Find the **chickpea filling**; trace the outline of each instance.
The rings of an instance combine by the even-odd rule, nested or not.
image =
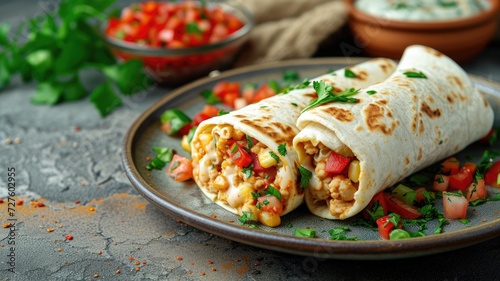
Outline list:
[[[211,132],[201,133],[198,139],[193,142],[193,148],[198,152],[200,166],[194,170],[199,176],[200,185],[214,195],[217,201],[228,205],[235,210],[242,216],[250,220],[258,221],[267,226],[275,227],[281,223],[280,215],[283,211],[284,205],[289,193],[279,187],[283,177],[278,172],[283,166],[283,162],[272,150],[262,143],[240,131],[226,125],[216,125]]]
[[[349,162],[345,168],[339,173],[328,172],[332,164],[328,163],[331,157],[334,152],[330,149],[320,142],[315,146],[310,142],[305,142],[303,147],[306,154],[310,156],[311,163],[314,168],[314,173],[318,180],[315,182],[314,186],[310,185],[309,191],[314,199],[314,204],[327,204],[331,216],[340,217],[354,205],[354,194],[358,191],[360,170],[360,161],[353,156],[352,152],[349,153]]]

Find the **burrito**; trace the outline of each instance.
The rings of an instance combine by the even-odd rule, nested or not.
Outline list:
[[[321,81],[330,85],[338,92],[353,88],[360,88],[383,81],[392,74],[396,66],[392,60],[379,58],[320,76],[310,81],[306,81],[282,93],[232,112],[203,121],[195,131],[191,144],[191,148],[194,180],[208,198],[224,208],[243,217],[239,219],[258,221],[265,225],[273,227],[281,223],[281,217],[293,210],[303,202],[304,194],[299,179],[298,155],[293,149],[293,139],[299,131],[295,123],[301,112],[317,95],[310,82]]]
[[[433,49],[415,44],[406,49],[395,71],[386,81],[362,89],[350,98],[356,98],[355,102],[337,102],[327,103],[303,112],[297,120],[297,126],[301,131],[294,139],[294,147],[298,154],[300,164],[313,174],[305,191],[305,201],[310,211],[317,216],[330,219],[346,219],[362,211],[376,193],[395,184],[411,174],[459,151],[488,133],[493,123],[493,111],[485,98],[478,92],[473,83],[464,70],[448,57]]]

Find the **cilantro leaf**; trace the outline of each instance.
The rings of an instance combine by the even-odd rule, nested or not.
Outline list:
[[[278,189],[277,189],[273,186],[272,185],[268,185],[265,194],[265,196],[273,196],[279,199],[280,200],[282,200],[281,194]]]
[[[377,93],[377,91],[373,90],[369,90],[365,92],[369,95],[373,95]]]
[[[293,90],[298,89],[302,89],[306,88],[310,85],[310,81],[307,79],[303,79],[305,80],[301,83],[296,85],[294,85],[287,87],[281,91],[282,94],[286,94]]]
[[[253,147],[253,143],[252,139],[249,135],[245,135],[247,141],[247,145],[248,149],[251,149]]]
[[[63,93],[63,89],[61,87],[50,82],[45,82],[43,83],[42,83],[37,86],[35,95],[32,97],[31,102],[34,104],[45,104],[54,105],[59,102],[61,98]]]
[[[72,79],[68,81],[63,84],[63,93],[62,97],[63,101],[72,101],[79,100],[87,96],[88,94],[87,90],[84,88],[79,79],[78,76],[75,75]]]
[[[359,88],[357,91],[353,88],[348,89],[342,92],[337,94],[333,92],[333,88],[331,85],[327,85],[324,81],[313,81],[313,87],[317,93],[318,98],[310,103],[307,107],[302,110],[301,113],[305,112],[311,108],[318,106],[325,103],[334,102],[338,102],[357,103],[358,99],[350,97],[359,92]]]
[[[10,45],[9,34],[10,28],[9,24],[5,23],[1,23],[3,24],[0,24],[0,46],[2,46],[6,47]]]
[[[122,102],[120,98],[116,95],[110,83],[106,82],[99,86],[94,89],[90,95],[90,100],[95,106],[98,110],[100,112],[101,116],[105,116],[112,112],[115,109],[121,106]]]
[[[103,68],[103,71],[107,77],[113,81],[123,94],[127,95],[131,95],[140,91],[145,90],[149,84],[149,79],[146,75],[143,70],[143,62],[138,60],[129,60],[119,65],[113,65]]]
[[[245,178],[250,178],[253,174],[253,167],[254,167],[253,163],[251,164],[247,167],[243,168],[242,171],[245,176]]]
[[[348,240],[352,241],[359,240],[355,237],[348,237],[345,235],[347,231],[350,231],[350,228],[347,226],[337,226],[339,227],[335,227],[329,230],[330,238],[332,240]]]
[[[295,236],[301,237],[314,238],[316,235],[316,230],[312,228],[295,228],[293,234]]]
[[[10,84],[11,75],[9,67],[9,62],[8,64],[7,58],[4,54],[0,54],[0,90],[2,90],[2,89]]]
[[[212,90],[205,90],[200,93],[200,95],[204,98],[205,98],[206,103],[209,104],[213,105],[214,104],[220,103],[222,101],[216,96]]]
[[[166,164],[172,160],[173,156],[173,150],[170,149],[165,147],[154,147],[152,150],[158,154],[150,161],[146,167],[148,171],[150,171],[154,169],[160,170],[165,167]]]
[[[353,71],[349,69],[345,69],[344,72],[344,76],[350,78],[356,78],[356,75]]]
[[[301,165],[300,165],[298,169],[299,169],[300,179],[300,188],[302,189],[306,188],[309,184],[309,182],[312,177],[312,172],[307,169]]]
[[[278,145],[278,148],[277,149],[280,155],[285,156],[286,156],[287,152],[286,145],[285,143]]]
[[[282,77],[283,75],[283,80],[287,82],[294,82],[299,80],[299,74],[294,70],[287,70],[283,72]]]
[[[280,160],[280,159],[278,155],[276,155],[273,151],[269,151],[270,156],[274,159],[275,159],[278,164]]]
[[[409,78],[420,78],[427,79],[427,77],[424,73],[420,71],[416,72],[410,71],[406,71],[408,72],[403,72],[403,74]]]
[[[196,22],[190,22],[185,25],[185,30],[187,34],[201,35],[202,33],[202,32],[198,26]]]

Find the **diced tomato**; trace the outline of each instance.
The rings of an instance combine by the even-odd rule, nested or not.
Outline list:
[[[395,225],[390,221],[391,217],[389,216],[384,216],[376,220],[376,225],[377,223],[378,230],[380,237],[386,240],[389,240],[390,234],[390,233],[395,227]],[[401,221],[398,225],[398,228],[401,229],[402,227]]]
[[[262,197],[258,197],[257,201],[258,201],[260,208],[261,211],[270,212],[280,215],[283,211],[283,205],[282,203],[277,197],[273,196],[260,196]]]
[[[198,126],[201,122],[210,118],[212,118],[206,114],[202,112],[197,114],[193,117],[193,124],[196,126]]]
[[[193,170],[191,161],[187,158],[181,156],[177,154],[176,153],[173,157],[171,162],[167,168],[166,173],[170,176],[174,177],[175,182],[176,181],[184,181],[188,180],[192,178],[192,170]]]
[[[441,163],[442,169],[442,173],[447,173],[445,174],[453,175],[458,173],[460,169],[460,163],[455,157],[451,157]]]
[[[249,166],[252,162],[253,161],[250,152],[248,152],[246,148],[241,145],[237,144],[239,143],[234,143],[231,147],[229,151],[232,160],[235,164],[236,165],[241,168],[245,168]]]
[[[210,117],[212,117],[217,116],[219,112],[219,108],[215,107],[217,106],[210,105],[206,105],[202,108],[204,109],[200,112]]]
[[[487,195],[487,192],[484,179],[476,179],[476,181],[473,181],[469,187],[467,189],[466,195],[466,199],[470,202],[480,199],[485,199]]]
[[[216,96],[221,99],[226,95],[231,93],[239,95],[240,91],[240,84],[237,82],[224,81],[220,81],[214,86],[212,90],[215,96]]]
[[[239,93],[235,92],[230,92],[226,94],[222,97],[222,102],[226,105],[232,108],[235,108],[235,102],[239,97]]]
[[[459,173],[451,175],[450,174],[449,181],[449,189],[452,190],[460,190],[463,192],[465,192],[467,188],[471,184],[473,179],[473,175],[468,171],[470,170],[466,168],[462,168]]]
[[[375,202],[380,206],[382,207],[383,212],[383,216],[386,216],[388,213],[388,209],[383,192],[382,190],[381,192],[377,193],[372,199],[363,212],[363,215],[365,219],[370,219],[371,215],[367,212],[372,210],[375,203]]]
[[[264,172],[265,170],[265,168],[261,166],[261,165],[258,159],[258,155],[256,153],[252,152],[251,153],[253,168],[251,169],[255,172],[259,173],[260,172]]]
[[[465,219],[466,217],[467,209],[468,205],[468,201],[465,197],[455,194],[448,192],[443,192],[443,200],[444,214],[445,218],[450,219],[460,219],[458,218]]]
[[[264,84],[260,86],[251,102],[258,102],[264,99],[268,98],[277,94],[275,90],[273,90],[268,84]]]
[[[440,191],[440,192],[448,190],[449,184],[449,176],[447,175],[440,174],[436,174],[433,184],[432,189],[436,191]]]
[[[252,84],[248,84],[243,87],[243,88],[241,96],[244,98],[247,103],[248,104],[252,103],[255,95],[256,90],[254,85]]]
[[[332,151],[326,163],[325,170],[326,172],[336,174],[341,174],[344,169],[348,166],[352,159],[347,157],[345,157],[333,151]]]
[[[477,164],[472,162],[466,162],[463,167],[464,169],[468,169],[470,174],[473,175],[476,173],[477,168]]]
[[[408,219],[415,219],[420,217],[421,215],[417,208],[413,206],[408,205],[391,195],[383,192],[388,209],[388,211],[391,212],[398,214],[401,218]]]
[[[193,127],[193,123],[189,123],[185,125],[179,130],[179,134],[183,136],[183,135],[187,135],[189,132]]]
[[[497,161],[491,166],[485,174],[484,176],[485,184],[486,184],[493,187],[500,187],[499,183],[498,185],[498,180],[500,172],[500,161]]]

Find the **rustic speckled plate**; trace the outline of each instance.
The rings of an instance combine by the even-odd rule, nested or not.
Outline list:
[[[359,63],[365,59],[330,58],[328,59],[313,59],[283,62],[237,69],[225,72],[218,76],[199,80],[171,92],[143,113],[132,125],[126,135],[123,150],[123,161],[127,175],[138,191],[149,201],[168,214],[200,229],[228,239],[259,247],[288,253],[312,256],[318,258],[364,259],[388,259],[426,255],[466,247],[500,235],[500,202],[491,202],[469,209],[468,216],[470,222],[466,225],[454,220],[444,228],[445,232],[441,234],[403,240],[385,241],[379,238],[377,232],[358,226],[350,226],[352,219],[344,221],[329,221],[311,215],[304,206],[283,217],[281,226],[276,228],[260,226],[256,229],[241,225],[237,216],[219,207],[204,196],[193,181],[182,183],[175,182],[162,171],[153,171],[149,174],[146,168],[148,156],[154,156],[151,147],[164,146],[174,149],[185,156],[189,155],[180,147],[180,139],[167,136],[160,131],[160,114],[170,108],[179,108],[191,116],[200,111],[205,103],[199,92],[211,88],[219,81],[224,80],[246,82],[266,82],[272,79],[280,80],[283,72],[287,70],[295,70],[303,77],[313,77],[347,65]],[[500,85],[492,83],[478,77],[473,78],[483,92],[487,94],[495,109],[500,108]],[[351,230],[347,235],[359,237],[360,241],[344,241],[330,240],[328,230],[334,227],[349,225]],[[478,162],[485,147],[473,144],[457,156],[462,159],[472,159]],[[303,238],[293,236],[293,228],[313,227],[317,230],[317,238]],[[430,232],[435,229],[436,223],[431,222],[427,224]],[[490,194],[496,191],[492,188],[488,190]]]

